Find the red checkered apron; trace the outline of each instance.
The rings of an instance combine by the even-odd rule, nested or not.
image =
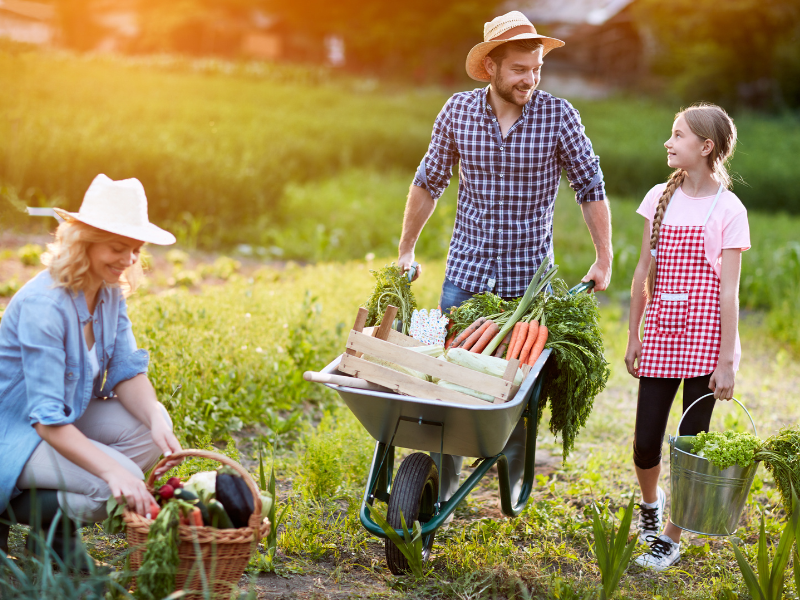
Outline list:
[[[723,189],[721,186],[702,226],[676,226],[662,224],[657,249],[657,269],[654,294],[646,312],[645,327],[638,372],[640,376],[667,378],[692,378],[712,373],[718,364],[721,334],[719,277],[706,259],[704,241],[705,226]]]

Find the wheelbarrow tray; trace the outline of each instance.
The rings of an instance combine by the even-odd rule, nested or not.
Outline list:
[[[530,400],[551,350],[545,349],[524,380],[512,400],[500,404],[468,405],[385,392],[325,384],[337,392],[348,407],[373,438],[381,443],[398,447],[470,457],[493,457],[501,452]],[[323,369],[321,373],[348,376],[337,369],[343,356],[339,356]]]

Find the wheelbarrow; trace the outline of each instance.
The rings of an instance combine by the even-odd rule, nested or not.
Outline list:
[[[385,553],[388,567],[396,575],[408,570],[408,561],[371,516],[368,507],[377,499],[388,504],[387,519],[401,538],[400,511],[408,525],[420,521],[424,560],[429,557],[436,532],[492,467],[497,464],[501,510],[508,517],[516,517],[526,506],[533,487],[536,440],[535,426],[544,375],[544,368],[552,352],[545,348],[510,401],[493,404],[480,402],[469,404],[404,395],[348,375],[339,369],[346,354],[338,356],[318,374],[308,377],[335,390],[376,442],[369,474],[360,509],[360,522],[372,534],[385,539]],[[439,491],[440,460],[443,454],[477,457],[473,472],[448,500],[442,501]],[[508,459],[502,451],[520,419],[524,420],[526,435],[522,484],[517,497],[512,497],[513,482],[509,481]],[[396,447],[418,450],[405,458],[393,477]],[[592,289],[593,281],[573,287],[570,294]],[[439,453],[436,461],[424,452]]]

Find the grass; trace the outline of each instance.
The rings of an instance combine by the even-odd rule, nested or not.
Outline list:
[[[452,528],[438,536],[433,552],[432,575],[424,581],[389,576],[383,565],[382,542],[368,535],[359,523],[357,514],[373,445],[367,433],[325,387],[308,385],[297,377],[303,368],[318,368],[342,350],[343,339],[335,327],[354,318],[356,306],[367,297],[372,281],[366,262],[266,268],[232,274],[226,283],[184,290],[179,286],[158,293],[156,284],[130,301],[139,344],[152,350],[152,377],[162,401],[168,403],[179,433],[189,443],[203,432],[234,433],[243,461],[256,473],[256,441],[288,420],[293,410],[303,408],[306,416],[280,437],[276,454],[280,507],[289,506],[279,534],[275,569],[288,580],[324,576],[345,587],[361,585],[365,579],[383,586],[383,595],[431,598],[496,597],[589,598],[601,581],[591,550],[592,501],[614,513],[629,502],[635,482],[629,454],[637,385],[622,369],[626,325],[624,309],[615,301],[602,305],[602,324],[612,373],[608,389],[601,395],[568,463],[560,464],[560,442],[543,429],[539,434],[537,478],[531,502],[519,519],[500,517],[496,478],[489,476],[458,510]],[[746,353],[736,392],[752,412],[762,437],[795,421],[800,365],[761,333],[763,326],[746,321],[741,325]],[[631,568],[622,576],[618,598],[680,597],[705,598],[745,591],[730,546],[721,540],[688,536],[681,570],[657,576]],[[743,549],[751,563],[760,507],[766,507],[766,531],[775,540],[782,524],[780,499],[769,476],[762,469],[757,478],[738,534],[747,544]],[[425,278],[413,285],[422,307],[436,303],[443,267],[441,261],[430,260]],[[720,406],[712,426],[745,427],[745,418],[731,407]],[[120,549],[103,550],[111,540],[93,531],[86,536],[95,557],[114,556]],[[670,432],[679,418],[677,405],[670,416]],[[259,583],[258,563],[253,563],[251,582]],[[170,275],[170,271],[150,276],[155,283]],[[173,399],[168,398],[178,382],[183,386]],[[21,543],[16,532],[11,545]]]
[[[394,245],[398,228],[376,227],[371,217],[368,227],[297,190],[296,186],[326,180],[351,168],[379,168],[382,173],[400,171],[404,182],[385,186],[382,177],[372,176],[360,183],[355,175],[338,183],[335,190],[311,187],[307,193],[346,194],[349,202],[361,201],[372,218],[401,210],[406,189],[429,141],[432,123],[449,93],[436,89],[387,89],[372,81],[333,76],[322,70],[264,64],[193,61],[164,57],[137,60],[21,51],[0,51],[0,194],[0,219],[21,228],[30,222],[10,208],[9,199],[18,205],[59,205],[75,210],[91,179],[101,171],[113,178],[140,177],[148,194],[152,220],[175,230],[183,243],[202,242],[207,248],[246,242],[309,260],[354,258],[338,249],[351,245],[342,238],[354,235],[362,245]],[[600,101],[575,101],[603,166],[608,191],[618,197],[639,197],[667,175],[662,146],[677,108],[637,98],[618,98]],[[752,210],[800,212],[800,193],[794,183],[794,158],[800,150],[800,121],[794,116],[771,117],[737,114],[741,143],[732,167],[748,183],[735,189]],[[294,207],[321,207],[318,223],[295,241],[288,226],[297,217]]]

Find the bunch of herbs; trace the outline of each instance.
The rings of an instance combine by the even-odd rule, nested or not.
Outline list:
[[[371,271],[376,280],[375,286],[364,306],[368,311],[366,326],[374,326],[379,324],[388,306],[392,305],[398,308],[397,318],[401,319],[403,326],[403,333],[408,333],[412,314],[417,305],[407,276],[398,265],[392,263],[376,271]]]

